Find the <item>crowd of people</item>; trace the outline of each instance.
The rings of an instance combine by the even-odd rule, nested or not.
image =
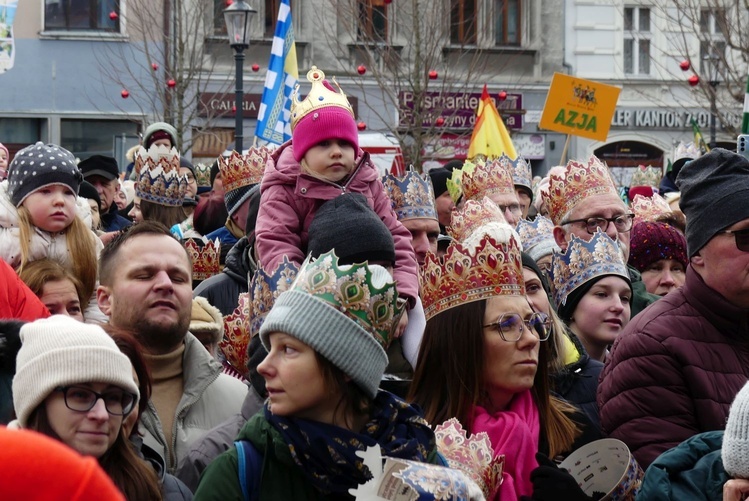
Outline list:
[[[627,188],[617,186],[607,166],[596,157],[572,160],[535,179],[523,157],[473,158],[428,171],[382,175],[360,147],[353,109],[342,90],[314,66],[306,76],[311,86],[305,99],[292,96],[291,140],[275,149],[262,146],[218,158],[212,166],[193,165],[180,154],[177,129],[162,121],[149,125],[127,168],[100,154],[79,161],[60,145],[35,143],[11,155],[0,143],[0,426],[0,497],[49,500],[49,484],[25,470],[37,469],[59,482],[57,494],[70,499],[184,500],[265,499],[353,499],[368,484],[386,477],[421,499],[567,500],[620,499],[744,499],[749,491],[749,208],[749,160],[731,151],[680,146],[670,172],[638,167]],[[571,454],[604,438],[619,440],[633,464],[616,483],[591,487],[559,464]]]

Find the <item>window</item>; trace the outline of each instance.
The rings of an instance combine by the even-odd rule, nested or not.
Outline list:
[[[515,46],[521,45],[521,0],[496,0],[496,10],[495,41],[496,45]]]
[[[115,32],[120,33],[119,0],[45,0],[45,30],[82,30]]]
[[[625,7],[624,12],[624,73],[632,75],[650,75],[651,23],[651,12],[649,8],[641,7]]]
[[[702,9],[700,17],[700,56],[699,61],[701,73],[708,75],[715,74],[707,65],[711,62],[720,65],[725,59],[725,55],[727,28],[727,20],[725,10],[719,9]]]
[[[378,41],[382,42],[387,41],[388,30],[387,13],[387,5],[384,0],[359,0],[359,13],[358,36],[359,40],[372,41]]]
[[[455,44],[476,44],[476,27],[477,21],[476,0],[451,0],[450,25],[450,32],[451,42]]]
[[[123,135],[129,136],[138,135],[138,125],[132,121],[109,120],[61,119],[61,136],[60,145],[72,152],[77,158],[86,158],[95,154],[101,154],[107,156],[114,156],[115,148],[115,141]]]

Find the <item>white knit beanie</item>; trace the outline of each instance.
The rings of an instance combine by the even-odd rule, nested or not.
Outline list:
[[[724,435],[722,449],[722,458],[725,470],[731,477],[749,479],[749,383],[746,383],[736,396],[731,406]]]
[[[21,427],[26,427],[29,415],[53,392],[56,387],[84,383],[108,383],[139,396],[139,392],[133,378],[133,371],[130,359],[118,349],[113,339],[99,325],[85,324],[65,315],[56,315],[49,318],[35,321],[24,325],[20,332],[22,345],[18,353],[16,362],[17,370],[12,383],[14,408]]]

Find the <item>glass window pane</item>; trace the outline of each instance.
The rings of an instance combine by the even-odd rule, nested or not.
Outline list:
[[[634,8],[624,8],[624,30],[629,31],[633,30],[634,24]]]
[[[700,33],[710,33],[710,12],[707,10],[701,10],[700,15]]]
[[[624,71],[626,74],[630,74],[634,73],[633,62],[634,64],[633,53],[633,48],[634,40],[630,39],[626,39],[624,42]]]
[[[62,119],[61,124],[61,146],[69,150],[78,158],[84,159],[95,154],[100,154],[108,156],[114,156],[114,140],[116,136],[138,134],[138,124],[129,121],[105,120]]]
[[[507,0],[507,34],[506,39],[508,44],[517,45],[520,43],[520,28],[519,30],[520,22],[520,11],[519,0]]]
[[[45,30],[90,30],[119,32],[119,16],[114,19],[110,18],[110,12],[120,13],[119,0],[96,0],[84,2],[73,0],[45,0]]]
[[[41,131],[42,127],[42,119],[32,118],[0,118],[0,136],[4,144],[13,143],[32,144],[42,139]]]
[[[639,32],[650,32],[650,9],[646,8],[639,8]]]
[[[650,74],[650,40],[643,39],[639,41],[639,55],[638,64],[639,74]]]

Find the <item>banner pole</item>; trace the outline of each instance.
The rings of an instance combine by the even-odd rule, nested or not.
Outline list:
[[[570,142],[571,135],[569,134],[568,133],[566,140],[561,156],[560,163],[558,164],[562,166],[566,165],[566,157],[568,149]]]

